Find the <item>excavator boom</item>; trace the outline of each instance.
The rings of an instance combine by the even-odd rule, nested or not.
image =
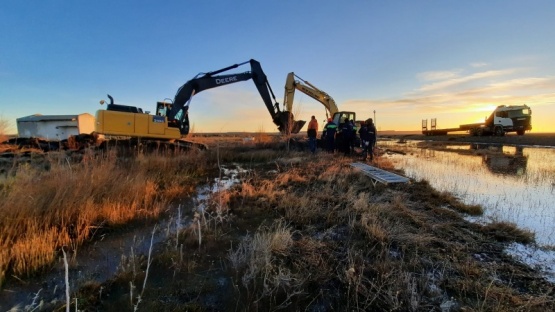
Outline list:
[[[293,105],[295,91],[296,89],[306,94],[319,102],[323,104],[326,109],[327,113],[329,113],[330,117],[336,114],[339,110],[334,99],[330,95],[294,74],[294,72],[290,72],[287,76],[285,87],[284,104],[290,112]],[[298,80],[294,79],[298,77]]]
[[[252,79],[262,98],[272,118],[273,122],[277,125],[280,132],[285,133],[297,133],[291,125],[295,123],[293,116],[290,111],[280,111],[279,106],[265,74],[262,69],[258,61],[251,59],[250,61],[237,64],[215,71],[198,76],[188,81],[182,86],[178,90],[175,96],[171,110],[168,113],[168,121],[177,123],[181,133],[186,135],[189,131],[189,125],[188,114],[189,102],[194,95],[205,90],[237,82]],[[228,70],[236,68],[250,62],[251,71],[237,74],[217,75]]]
[[[252,79],[262,98],[273,120],[281,133],[296,133],[301,129],[297,125],[304,125],[304,121],[295,122],[293,114],[287,110],[281,111],[266,76],[262,70],[260,63],[252,59],[246,62],[229,66],[215,71],[200,74],[188,81],[179,88],[172,103],[166,102],[157,102],[155,114],[151,115],[137,107],[118,104],[114,103],[113,98],[109,95],[110,101],[106,110],[97,110],[95,131],[98,135],[139,138],[170,141],[176,140],[182,143],[183,137],[189,133],[189,124],[188,111],[191,99],[195,94],[205,90],[238,82]],[[234,74],[220,74],[248,63],[252,70]]]

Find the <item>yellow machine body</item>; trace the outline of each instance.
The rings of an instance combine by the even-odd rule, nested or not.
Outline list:
[[[123,136],[136,137],[167,140],[178,139],[182,137],[178,128],[168,126],[167,117],[147,114],[104,110],[98,110],[96,114],[96,122],[95,131],[99,134],[118,136]]]

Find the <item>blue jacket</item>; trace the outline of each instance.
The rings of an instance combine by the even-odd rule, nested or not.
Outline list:
[[[341,123],[341,128],[340,130],[342,134],[343,135],[347,138],[349,138],[353,136],[353,128],[352,124],[348,121],[342,124]]]
[[[371,123],[366,127],[368,128],[368,132],[370,137],[369,141],[375,143],[376,141],[377,136],[377,132],[374,124],[372,123]]]
[[[359,131],[360,137],[360,139],[364,141],[368,141],[368,143],[371,139],[370,132],[369,134],[368,127],[366,125],[362,125]]]
[[[337,125],[332,121],[330,122],[328,122],[324,127],[324,133],[325,137],[329,138],[331,137],[332,139],[335,135],[337,131]]]

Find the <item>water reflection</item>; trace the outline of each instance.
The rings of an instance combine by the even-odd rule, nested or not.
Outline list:
[[[499,150],[492,153],[490,147],[483,144],[472,144],[471,148],[476,150],[480,149],[487,148],[489,152],[482,155],[483,164],[493,173],[497,174],[521,176],[525,174],[528,161],[528,156],[524,155],[522,146],[510,147],[510,148],[514,149],[514,153],[508,153],[504,151],[503,146],[496,146]]]
[[[460,143],[456,144],[450,143],[449,144],[433,142],[420,142],[416,144],[417,148],[452,152],[462,155],[474,155],[481,156],[483,165],[491,172],[495,174],[521,176],[525,174],[528,162],[528,155],[524,155],[524,146],[508,146],[501,144],[471,143]]]
[[[555,245],[555,210],[552,205],[555,200],[555,165],[555,149],[549,148],[522,147],[495,145],[465,145],[452,144],[458,148],[449,148],[445,145],[436,144],[428,145],[417,142],[400,145],[384,142],[388,149],[404,151],[405,155],[393,154],[387,156],[393,160],[396,168],[404,170],[407,176],[416,180],[427,180],[435,189],[452,193],[468,204],[478,204],[484,207],[483,222],[496,221],[506,221],[516,223],[519,227],[533,231],[536,235],[536,241],[541,245]]]
[[[396,168],[404,170],[406,176],[416,180],[426,180],[437,190],[451,193],[461,199],[464,203],[481,205],[484,209],[484,216],[477,218],[466,217],[469,221],[484,223],[495,221],[505,221],[515,223],[521,228],[533,231],[539,248],[533,245],[525,246],[513,244],[505,251],[510,255],[536,269],[541,271],[547,280],[555,282],[555,215],[553,205],[555,198],[555,148],[548,148],[476,144],[425,142],[413,142],[400,145],[393,142],[379,141],[379,147],[386,150],[400,151],[402,153],[388,153],[384,156],[393,160]]]

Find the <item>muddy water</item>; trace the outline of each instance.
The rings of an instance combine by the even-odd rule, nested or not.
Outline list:
[[[101,283],[111,278],[126,265],[130,265],[130,258],[148,254],[150,247],[174,237],[178,229],[182,229],[190,224],[195,211],[203,211],[207,200],[212,193],[230,188],[239,181],[238,176],[246,171],[239,167],[231,169],[221,168],[221,175],[208,185],[200,186],[197,190],[195,197],[184,199],[182,203],[169,208],[167,216],[155,221],[131,227],[127,230],[121,230],[94,238],[92,243],[81,247],[76,251],[69,251],[69,275],[70,287],[72,291],[84,283],[92,281]],[[42,303],[65,300],[65,268],[61,257],[51,271],[35,278],[11,282],[0,291],[0,311],[16,310],[31,311]]]
[[[553,278],[555,275],[555,255],[544,247],[555,246],[555,149],[546,147],[489,145],[485,144],[453,144],[441,146],[441,150],[427,146],[421,142],[413,142],[399,143],[391,141],[381,143],[382,149],[403,150],[407,155],[393,154],[386,156],[392,159],[397,169],[402,169],[408,177],[417,180],[427,180],[437,190],[450,192],[468,204],[478,204],[484,208],[484,216],[477,218],[467,218],[471,221],[485,223],[496,221],[508,221],[516,224],[521,228],[533,231],[539,248],[517,246],[510,248],[517,257],[530,258],[529,263],[539,265],[532,258],[542,257],[541,263]]]

